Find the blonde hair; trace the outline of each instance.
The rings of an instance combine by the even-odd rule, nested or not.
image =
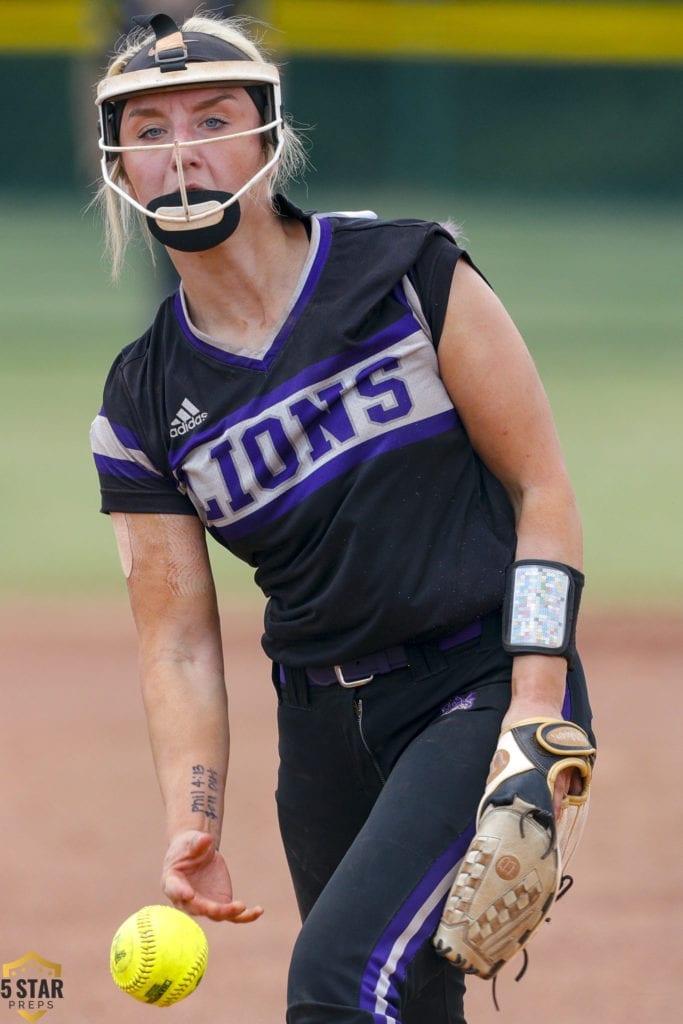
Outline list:
[[[147,226],[147,218],[101,181],[93,203],[102,209],[105,226],[105,253],[110,258],[112,278],[118,280],[123,265],[126,249],[137,228],[141,231],[154,261],[151,235]],[[217,37],[235,46],[254,61],[264,62],[267,58],[248,33],[250,24],[247,19],[235,18],[223,19],[215,15],[203,14],[189,17],[180,28],[182,32],[199,32]],[[268,180],[270,196],[283,189],[287,183],[301,175],[306,165],[306,155],[303,142],[290,123],[285,121],[281,127],[283,147],[273,175]],[[108,66],[105,78],[124,73],[128,64],[143,46],[155,41],[147,28],[135,28],[125,36]],[[113,182],[120,183],[123,177],[122,161],[119,156],[114,162],[110,172]],[[269,159],[274,155],[274,144],[264,140],[264,148]]]

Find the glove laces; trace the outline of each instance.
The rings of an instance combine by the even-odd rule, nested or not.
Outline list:
[[[574,883],[573,875],[565,874],[561,876],[557,893],[554,900],[556,902],[568,893]],[[518,983],[526,973],[530,960],[528,952],[525,946],[521,951],[523,959],[521,968],[513,980]],[[500,1013],[500,1007],[497,997],[497,987],[498,973],[492,978],[492,999],[496,1011]],[[551,923],[551,917],[546,917],[545,923]]]

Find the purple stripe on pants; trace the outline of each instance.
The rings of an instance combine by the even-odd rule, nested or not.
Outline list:
[[[439,920],[443,903],[449,892],[461,861],[474,835],[474,822],[468,827],[433,865],[406,901],[373,950],[362,979],[359,1007],[372,1013],[375,1024],[383,1024],[398,1020],[400,997],[398,987],[404,980],[407,968],[420,946],[433,935]]]

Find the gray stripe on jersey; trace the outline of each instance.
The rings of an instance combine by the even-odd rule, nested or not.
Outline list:
[[[413,314],[419,323],[428,338],[433,342],[431,331],[423,310],[419,296],[416,290],[413,286],[407,274],[402,280],[402,286],[407,301]]]
[[[359,351],[356,363],[335,373],[330,373],[322,378],[259,407],[253,415],[229,424],[220,434],[202,440],[182,463],[182,478],[201,517],[216,527],[231,525],[262,510],[326,467],[325,477],[335,476],[334,463],[338,462],[338,473],[367,458],[367,444],[401,431],[403,445],[420,438],[424,424],[446,413],[454,413],[453,405],[438,374],[436,356],[433,346],[422,331],[414,331],[364,359]]]
[[[99,414],[93,420],[90,431],[90,438],[93,454],[103,456],[110,459],[133,463],[145,470],[149,473],[159,477],[164,476],[152,463],[144,452],[139,449],[126,446],[120,439],[106,416]]]

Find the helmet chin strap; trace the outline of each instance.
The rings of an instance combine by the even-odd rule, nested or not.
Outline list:
[[[185,252],[198,252],[210,249],[222,243],[234,233],[240,221],[240,208],[238,200],[224,206],[233,198],[232,193],[213,190],[195,190],[184,196],[180,191],[163,195],[150,201],[147,208],[155,215],[148,220],[148,226],[153,236],[166,247]]]

